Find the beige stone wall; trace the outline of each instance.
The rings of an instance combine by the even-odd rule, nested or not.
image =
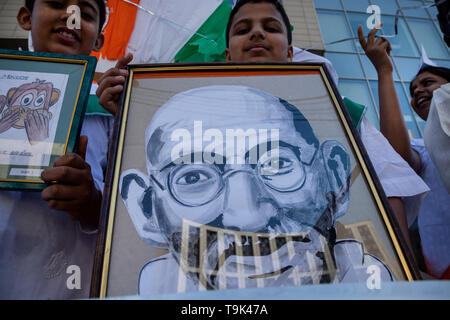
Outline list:
[[[16,18],[19,8],[23,5],[25,1],[21,0],[0,0],[0,38],[15,39],[27,39],[28,35],[28,32],[23,30],[18,24]]]
[[[292,25],[294,26],[293,35],[293,45],[300,48],[309,48],[313,47],[318,49],[311,51],[315,53],[323,54],[324,48],[319,24],[314,5],[313,0],[283,0],[283,3]]]

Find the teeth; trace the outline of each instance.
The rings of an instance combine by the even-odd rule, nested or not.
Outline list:
[[[64,31],[60,31],[59,33],[66,37],[73,39],[74,39],[74,35],[71,33],[66,32]]]
[[[418,101],[419,104],[421,104],[428,99],[424,98],[420,98]]]

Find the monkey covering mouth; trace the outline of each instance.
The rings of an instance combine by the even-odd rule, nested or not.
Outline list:
[[[17,129],[21,129],[25,127],[25,120],[28,114],[33,111],[33,109],[19,106],[14,106],[5,110],[4,114],[4,118],[11,114],[16,110],[18,110],[19,114],[19,118],[12,126],[12,127]],[[52,113],[45,109],[38,109],[34,111],[47,117],[48,117],[49,120],[52,119]]]
[[[0,122],[0,133],[6,131],[12,127],[18,129],[25,128],[30,142],[32,144],[45,140],[48,136],[48,128],[49,120],[52,119],[52,114],[48,109],[58,101],[60,94],[60,90],[53,87],[52,83],[37,79],[36,82],[24,84],[18,87],[9,89],[6,96],[0,96],[0,114],[5,106],[7,106],[1,117]]]

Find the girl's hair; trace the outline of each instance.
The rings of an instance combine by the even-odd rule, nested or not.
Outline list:
[[[281,15],[287,30],[288,42],[289,46],[292,42],[292,34],[291,25],[287,14],[284,8],[281,3],[277,0],[239,0],[234,7],[231,12],[229,18],[226,30],[226,46],[229,47],[229,34],[234,17],[239,10],[242,6],[248,3],[269,3],[275,6],[277,10]]]
[[[105,0],[95,0],[99,8],[99,33],[101,33],[103,28],[103,25],[105,21],[106,17],[106,9]],[[29,9],[31,13],[33,11],[34,3],[35,5],[35,0],[25,0],[25,7]]]
[[[409,87],[410,92],[411,96],[413,96],[413,92],[412,87],[413,83],[420,74],[424,72],[429,72],[433,74],[441,77],[447,80],[447,82],[450,82],[450,69],[448,68],[442,67],[428,66],[424,66],[426,67],[422,67],[412,80]]]

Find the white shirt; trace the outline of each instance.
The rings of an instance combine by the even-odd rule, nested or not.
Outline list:
[[[40,192],[10,191],[0,190],[0,299],[61,299],[84,298],[89,297],[90,282],[97,235],[95,231],[83,230],[79,222],[72,220],[66,213],[49,209],[46,202],[42,200]],[[86,116],[83,123],[81,134],[89,136],[86,160],[91,166],[97,189],[103,191],[103,170],[106,166],[108,139],[113,117],[105,116]],[[66,271],[70,265],[79,266],[81,289],[68,289],[67,284],[68,278],[70,284],[77,286],[76,279],[70,276],[76,276],[73,270],[69,275]]]
[[[327,59],[323,57],[298,48],[294,46],[293,49],[293,57],[292,62],[303,62],[307,63],[309,62],[314,63],[318,62],[321,63],[325,63],[326,66],[336,86],[338,85],[338,76],[331,62]]]
[[[400,197],[404,198],[413,197],[420,202],[430,189],[424,181],[416,173],[409,165],[392,147],[385,137],[364,117],[360,127],[361,138],[377,175],[387,197]],[[415,206],[405,206],[407,217],[408,227],[413,223],[417,216],[419,207]]]
[[[419,210],[418,223],[418,227],[421,240],[422,250],[427,263],[427,266],[432,275],[439,278],[442,274],[450,265],[450,195],[447,191],[444,185],[437,169],[433,163],[425,147],[422,139],[411,139],[412,146],[419,154],[421,158],[422,164],[420,175],[429,186],[431,190],[425,197],[422,202],[415,197],[406,200],[404,205],[408,208],[413,207]]]
[[[430,109],[426,123],[424,134],[424,142],[427,150],[432,160],[439,172],[448,192],[450,192],[450,111],[450,83],[448,83],[433,92],[433,97],[431,101]]]

